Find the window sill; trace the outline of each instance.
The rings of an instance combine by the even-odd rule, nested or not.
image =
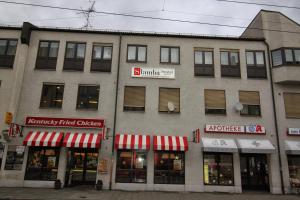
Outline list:
[[[147,61],[142,61],[130,60],[125,61],[128,63],[145,63],[146,65]]]
[[[35,67],[34,70],[41,71],[56,71],[56,69],[44,68],[39,68]]]
[[[82,69],[79,70],[75,69],[64,69],[61,71],[66,72],[84,72],[84,70]]]
[[[12,67],[1,67],[0,65],[0,69],[13,69],[13,65]]]
[[[240,114],[241,117],[253,117],[260,118],[263,116],[261,115],[254,115],[244,114]]]
[[[77,111],[98,111],[98,108],[76,108]]]
[[[168,111],[159,111],[159,113],[164,114],[180,114],[180,111],[172,111],[174,112]]]
[[[160,64],[165,65],[180,65],[180,63],[176,63],[164,62],[160,62]]]
[[[230,185],[220,184],[208,184],[204,183],[204,186],[226,186],[231,187],[236,186],[234,184]]]
[[[63,108],[61,107],[41,107],[40,105],[39,109],[50,109],[59,110]]]

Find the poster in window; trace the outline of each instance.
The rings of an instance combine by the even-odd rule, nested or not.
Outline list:
[[[47,167],[50,168],[54,168],[56,163],[56,157],[48,157]]]
[[[176,170],[182,170],[182,164],[181,160],[174,160],[173,163],[173,169]]]
[[[108,173],[108,160],[106,159],[100,159],[99,161],[98,168],[98,172],[104,174]]]
[[[143,169],[143,165],[144,159],[140,157],[139,156],[136,160],[136,163],[135,168],[138,169]]]

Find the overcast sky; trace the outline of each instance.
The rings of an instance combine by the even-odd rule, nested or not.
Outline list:
[[[300,24],[300,10],[296,9],[280,8],[264,6],[239,4],[235,3],[222,2],[214,0],[164,0],[154,0],[96,0],[95,7],[96,11],[105,11],[147,16],[204,22],[243,26],[247,26],[259,11],[260,9],[275,10],[283,13]],[[117,16],[98,14],[92,14],[91,23],[94,29],[107,29],[120,30],[143,31],[186,33],[218,35],[233,35],[238,36],[242,33],[243,29],[212,26],[186,23],[172,22],[156,20],[131,18],[132,17]],[[28,21],[38,26],[67,27],[81,28],[85,23],[85,19],[83,15],[75,11],[71,11],[7,4],[0,3],[0,24],[9,25],[21,25],[23,21]],[[11,1],[41,4],[56,6],[87,9],[90,1],[86,0],[13,0]],[[257,2],[261,3],[300,7],[300,0],[241,0],[239,1]]]

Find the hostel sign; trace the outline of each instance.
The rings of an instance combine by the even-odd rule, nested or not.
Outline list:
[[[105,123],[104,119],[90,119],[70,118],[59,118],[41,117],[26,117],[25,124],[27,126],[49,127],[64,127],[83,128],[103,128]]]
[[[131,77],[140,78],[147,78],[164,79],[175,79],[175,69],[169,68],[154,68],[136,67],[132,67],[131,73]]]
[[[259,125],[245,125],[247,126],[239,125],[206,125],[205,128],[205,132],[208,133],[220,133],[239,134],[265,134],[266,132],[265,128],[263,126]]]

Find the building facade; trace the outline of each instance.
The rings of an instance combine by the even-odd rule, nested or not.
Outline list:
[[[54,187],[54,183],[59,181],[64,187],[86,184],[94,185],[103,183],[103,189],[214,192],[225,192],[240,193],[246,190],[264,190],[274,194],[296,192],[300,186],[299,141],[297,136],[290,136],[290,132],[294,135],[299,131],[298,119],[300,111],[298,70],[299,62],[299,34],[280,32],[280,37],[290,39],[284,34],[293,34],[294,40],[289,43],[274,41],[272,33],[261,31],[252,32],[254,26],[260,25],[265,28],[270,18],[279,17],[281,22],[287,18],[278,12],[261,11],[241,37],[234,38],[187,35],[75,30],[63,29],[39,28],[25,22],[22,28],[14,27],[2,27],[0,33],[1,127],[2,133],[0,186],[35,187]],[[285,48],[292,49],[293,66],[282,64],[276,68],[273,63],[278,61],[276,50],[284,52]],[[292,23],[290,32],[299,32],[299,25],[289,20],[285,24]],[[13,113],[13,121],[5,124],[7,112]],[[280,74],[286,73],[283,81]]]

